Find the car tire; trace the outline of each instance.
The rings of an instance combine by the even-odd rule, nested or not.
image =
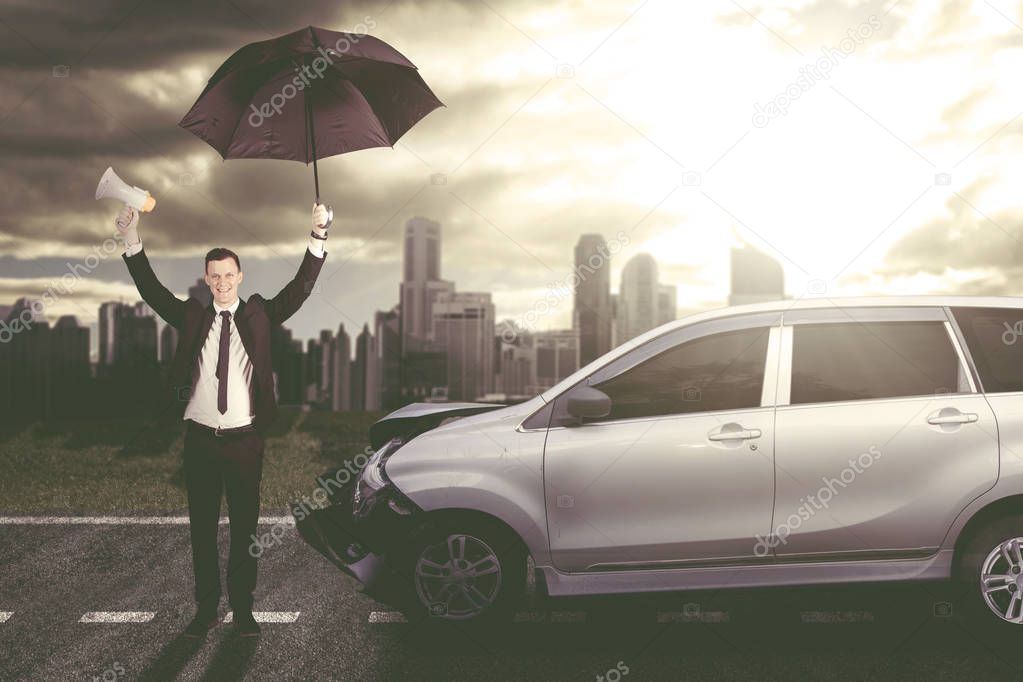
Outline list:
[[[1010,515],[990,522],[966,541],[957,562],[957,585],[959,593],[958,603],[962,604],[967,621],[986,632],[1023,635],[1023,535],[1023,515]],[[983,585],[982,576],[986,575],[1003,577],[987,579],[987,590]]]
[[[403,610],[410,621],[422,620],[496,624],[510,621],[526,591],[526,552],[520,540],[498,523],[479,519],[454,517],[425,527],[413,537],[401,562],[403,579],[406,584]]]

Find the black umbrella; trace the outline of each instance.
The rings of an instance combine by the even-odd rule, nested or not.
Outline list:
[[[274,39],[253,43],[240,48],[213,74],[203,92],[179,124],[212,146],[224,159],[249,158],[282,159],[313,163],[316,200],[319,204],[317,159],[367,148],[391,146],[420,119],[442,105],[411,62],[389,45],[369,35],[337,32],[311,26]]]

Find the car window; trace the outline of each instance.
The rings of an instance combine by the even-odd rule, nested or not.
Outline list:
[[[965,340],[985,392],[1000,392],[1023,391],[1023,309],[969,308],[956,308],[953,313]]]
[[[959,360],[943,322],[888,322],[812,324],[796,325],[793,329],[792,370],[790,402],[795,404],[874,399],[958,392],[964,390],[965,373],[961,372]]]
[[[592,385],[608,395],[612,401],[611,413],[603,420],[608,420],[756,407],[760,406],[769,327],[727,332],[706,336],[683,343],[654,356],[616,376]]]

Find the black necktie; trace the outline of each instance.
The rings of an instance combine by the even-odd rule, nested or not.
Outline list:
[[[230,323],[231,313],[223,310],[220,314],[222,318],[222,325],[220,338],[218,362],[215,374],[218,380],[218,411],[222,414],[226,413],[227,409],[227,395],[229,360],[230,334]]]

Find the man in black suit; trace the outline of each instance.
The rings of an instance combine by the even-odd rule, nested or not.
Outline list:
[[[296,276],[270,300],[256,294],[243,301],[237,293],[244,277],[237,254],[225,248],[213,248],[205,257],[205,281],[212,293],[212,303],[205,307],[196,299],[180,300],[158,281],[143,250],[137,229],[139,213],[126,205],[115,222],[125,241],[124,260],[143,300],[166,322],[180,331],[169,374],[170,397],[182,408],[186,427],[183,456],[188,502],[197,612],[184,634],[200,638],[219,622],[221,587],[217,543],[221,498],[226,491],[230,526],[230,550],[227,575],[228,595],[237,631],[243,636],[257,636],[260,630],[252,614],[252,593],[256,584],[256,559],[248,550],[257,530],[265,430],[273,419],[276,409],[271,351],[271,329],[293,315],[310,294],[326,256],[324,248],[329,220],[327,208],[314,204],[309,245]]]

